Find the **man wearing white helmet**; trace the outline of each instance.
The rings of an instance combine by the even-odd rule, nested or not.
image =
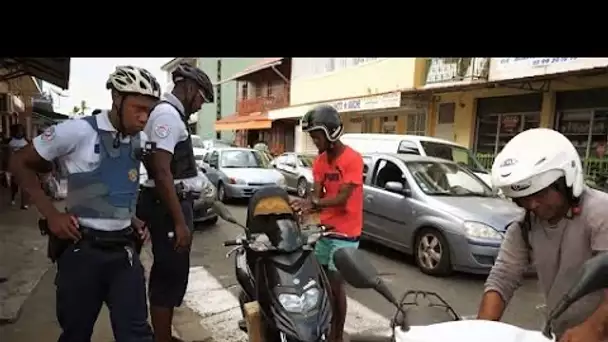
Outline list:
[[[548,312],[555,308],[558,302],[574,283],[582,264],[598,252],[608,251],[608,194],[586,187],[580,157],[571,142],[559,132],[543,128],[526,130],[514,137],[497,156],[492,167],[492,183],[527,212],[519,223],[514,223],[508,228],[497,259],[486,282],[484,293],[478,314],[478,319],[500,320],[504,311],[514,292],[519,286],[531,261],[537,270],[540,288],[545,298]],[[560,342],[593,342],[608,341],[608,306],[604,291],[598,291],[584,297],[568,309],[552,326]]]
[[[57,265],[57,318],[62,330],[58,342],[77,342],[90,341],[97,317],[104,301],[109,308],[114,335],[117,341],[153,342],[153,335],[147,320],[147,307],[144,272],[135,248],[141,228],[131,228],[138,193],[140,158],[146,137],[141,132],[147,121],[150,110],[160,97],[160,85],[147,70],[131,66],[118,66],[105,85],[111,90],[112,106],[110,111],[103,110],[96,115],[74,120],[68,120],[49,128],[29,145],[17,152],[11,162],[11,167],[18,180],[46,220],[39,222],[40,227],[49,237],[49,256]],[[49,172],[53,160],[58,160],[68,174],[67,212],[59,212],[42,190],[36,172]]]
[[[150,311],[156,342],[178,341],[171,334],[171,330],[174,308],[181,305],[187,288],[190,263],[189,256],[193,226],[193,201],[200,196],[201,188],[189,130],[187,123],[189,116],[199,110],[203,104],[214,101],[214,89],[209,77],[201,70],[182,62],[171,74],[174,86],[171,92],[163,94],[163,98],[152,111],[145,130],[151,142],[155,144],[155,152],[144,159],[149,179],[144,183],[138,203],[137,216],[149,225],[154,261],[150,274],[149,285]]]

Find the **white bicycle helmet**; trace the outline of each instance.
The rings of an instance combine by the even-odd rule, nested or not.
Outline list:
[[[547,188],[561,177],[565,177],[566,186],[571,190],[573,197],[577,198],[583,193],[584,181],[581,159],[573,144],[562,134],[554,130],[543,128],[537,128],[525,131],[517,135],[509,141],[495,159],[492,168],[492,182],[493,186],[502,190],[505,196],[512,198],[525,197]]]
[[[131,66],[117,66],[115,71],[110,75],[106,85],[106,89],[113,89],[121,93],[144,95],[159,99],[161,95],[161,89],[159,84],[155,77],[148,71],[142,68]]]

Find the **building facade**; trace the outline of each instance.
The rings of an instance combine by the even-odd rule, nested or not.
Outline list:
[[[524,130],[537,127],[554,128],[570,138],[584,160],[588,170],[594,168],[593,163],[606,163],[606,141],[608,137],[608,58],[504,58],[483,58],[489,61],[478,62],[485,67],[477,79],[458,84],[449,78],[437,83],[424,85],[422,90],[431,92],[433,124],[430,131],[431,135],[449,138],[474,150],[482,163],[489,168],[495,156],[513,136]],[[444,128],[441,123],[450,118],[451,131]]]
[[[253,146],[259,142],[265,142],[273,154],[278,154],[288,151],[294,151],[294,134],[297,120],[288,118],[271,120],[268,116],[269,111],[289,106],[291,68],[291,58],[266,58],[250,65],[246,68],[222,81],[221,84],[236,81],[237,94],[235,104],[236,110],[233,115],[224,118],[214,123],[217,131],[236,130],[235,143],[240,146]]]
[[[319,104],[328,104],[333,106],[341,113],[345,127],[345,131],[351,133],[392,133],[425,135],[428,130],[428,101],[414,92],[421,83],[424,66],[418,58],[294,58],[292,64],[290,107],[269,111],[269,118],[273,120],[288,119],[298,120],[310,109]],[[295,128],[295,152],[317,153],[308,134],[303,134],[298,124]]]
[[[205,71],[213,83],[217,84],[215,92],[216,99],[214,103],[206,104],[194,115],[189,120],[194,132],[204,139],[217,139],[230,142],[234,141],[235,135],[233,130],[220,131],[216,131],[214,127],[216,121],[224,117],[234,114],[236,110],[237,88],[236,81],[227,82],[219,84],[221,80],[229,76],[233,75],[259,60],[261,58],[176,58],[163,66],[161,69],[167,73],[167,84],[171,83],[171,73],[179,63],[185,61]]]

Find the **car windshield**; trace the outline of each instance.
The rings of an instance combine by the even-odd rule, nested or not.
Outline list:
[[[259,151],[245,150],[226,150],[221,153],[220,167],[227,168],[267,168],[267,158],[263,157]]]
[[[311,155],[298,155],[298,159],[300,163],[303,167],[312,168],[312,167],[315,157]]]
[[[427,156],[439,158],[455,162],[467,168],[471,171],[474,172],[487,174],[488,173],[480,163],[474,157],[469,149],[459,146],[437,142],[425,141],[420,141],[421,144],[425,151]]]
[[[488,186],[476,176],[466,169],[458,165],[452,163],[434,162],[420,162],[407,162],[406,165],[420,189],[425,193],[429,195],[444,196],[471,196],[492,197],[496,196]]]
[[[203,141],[199,136],[197,136],[191,135],[192,147],[195,148],[204,148]]]

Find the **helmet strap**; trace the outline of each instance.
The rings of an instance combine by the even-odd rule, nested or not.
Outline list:
[[[120,143],[122,138],[124,138],[125,134],[123,133],[125,130],[123,119],[124,103],[125,100],[128,95],[123,93],[119,107],[117,110],[118,122],[117,133],[113,141],[113,147],[116,149],[120,147]]]

